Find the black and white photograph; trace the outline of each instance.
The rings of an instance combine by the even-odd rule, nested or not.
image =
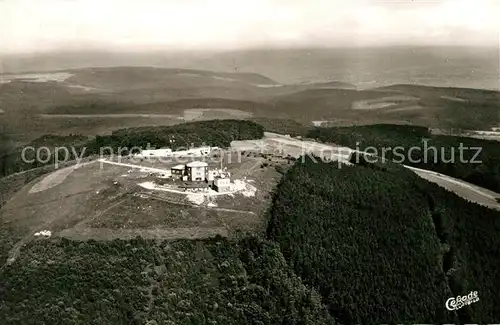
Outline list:
[[[500,0],[0,0],[0,325],[257,325],[500,324]]]

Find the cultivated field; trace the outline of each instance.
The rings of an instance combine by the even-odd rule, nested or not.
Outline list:
[[[411,104],[416,102],[420,99],[415,97],[409,96],[389,96],[385,97],[380,97],[382,98],[354,101],[352,104],[352,110],[374,110],[386,108],[397,108],[411,105]]]
[[[22,75],[0,75],[0,127],[8,137],[23,144],[48,132],[62,135],[77,133],[85,135],[105,134],[120,128],[154,125],[171,125],[188,121],[209,119],[240,118],[290,119],[308,126],[317,121],[326,121],[326,125],[351,125],[381,123],[413,124],[441,128],[487,129],[498,124],[498,92],[465,88],[431,87],[412,85],[396,85],[363,90],[339,81],[313,81],[295,84],[282,84],[256,73],[223,73],[211,71],[180,69],[161,69],[137,67],[117,67],[113,68],[90,68]],[[471,111],[469,107],[482,107]]]

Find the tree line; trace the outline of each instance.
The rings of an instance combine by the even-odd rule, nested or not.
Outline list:
[[[380,156],[384,148],[389,150],[384,152],[385,158],[398,161],[411,166],[431,170],[461,179],[500,193],[500,145],[498,141],[474,139],[473,138],[431,134],[428,128],[417,126],[384,124],[359,126],[323,128],[314,128],[308,132],[308,137],[324,142],[334,143],[362,150],[373,147]],[[400,148],[400,152],[391,149]]]
[[[111,135],[97,135],[91,139],[84,136],[72,134],[65,136],[47,134],[20,147],[4,152],[0,160],[0,177],[23,171],[48,165],[54,165],[56,158],[55,153],[58,147],[69,149],[57,151],[59,161],[69,161],[94,155],[108,154],[112,151],[116,156],[119,152],[123,155],[128,155],[132,149],[138,150],[143,149],[168,147],[174,149],[186,149],[192,146],[214,146],[224,148],[230,146],[231,141],[262,138],[264,130],[262,126],[252,121],[238,120],[213,120],[207,121],[193,122],[168,126],[146,127],[129,128],[113,131]]]
[[[439,187],[421,179],[410,171],[389,162],[364,163],[360,165],[338,167],[337,164],[316,163],[307,158],[304,164],[297,163],[287,173],[278,187],[267,230],[268,238],[279,244],[288,263],[306,284],[318,289],[331,315],[343,323],[377,324],[390,322],[399,323],[437,323],[462,322],[491,323],[497,321],[500,314],[500,297],[494,293],[500,290],[500,254],[500,213],[466,201]],[[450,297],[467,294],[471,291],[481,292],[487,302],[474,304],[454,313],[445,309],[444,302]]]

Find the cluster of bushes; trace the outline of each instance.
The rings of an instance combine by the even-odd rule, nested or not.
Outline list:
[[[432,135],[427,128],[415,126],[381,124],[373,125],[345,127],[317,128],[310,131],[308,136],[323,142],[331,142],[365,151],[369,147],[374,147],[378,155],[383,155],[389,160],[393,159],[410,166],[431,170],[464,180],[500,193],[500,143],[496,141],[484,140],[462,137],[439,135]]]

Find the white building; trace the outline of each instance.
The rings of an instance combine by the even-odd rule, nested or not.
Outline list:
[[[200,157],[209,155],[212,151],[218,149],[217,147],[213,147],[205,146],[207,147],[202,147],[187,149],[189,150],[176,151],[172,152],[172,155],[178,157],[183,156],[187,156]]]
[[[216,178],[214,181],[214,189],[218,192],[229,192],[230,190],[230,179],[228,178]]]
[[[142,158],[148,158],[167,157],[171,157],[172,155],[172,150],[168,148],[163,148],[165,149],[161,149],[143,150],[137,154],[137,157]]]
[[[141,150],[141,152],[135,155],[140,158],[167,157],[201,157],[210,155],[214,150],[218,150],[220,148],[216,147],[205,146],[205,147],[192,148],[187,150],[173,151],[170,148],[154,149]]]
[[[186,165],[187,179],[190,181],[205,181],[208,177],[208,164],[205,162],[198,161],[195,161],[191,162]]]

